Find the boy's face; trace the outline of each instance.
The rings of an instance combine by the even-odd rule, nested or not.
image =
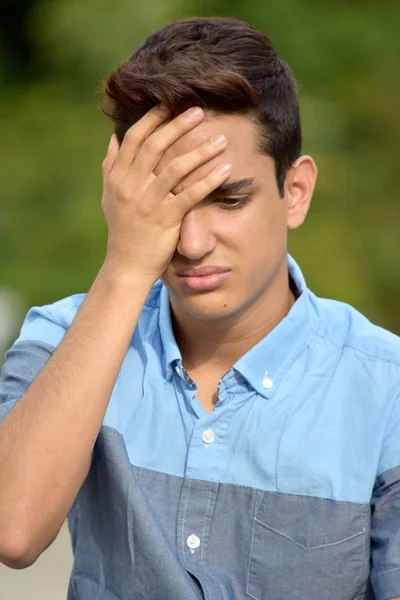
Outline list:
[[[313,161],[307,157],[299,158],[300,166],[292,170],[286,180],[284,198],[278,192],[273,159],[256,151],[257,125],[245,116],[213,115],[206,113],[205,120],[173,144],[164,155],[155,171],[156,175],[174,158],[193,149],[210,136],[221,133],[227,138],[227,147],[221,154],[194,171],[181,182],[173,192],[178,193],[204,176],[220,163],[229,162],[232,166],[232,172],[226,183],[244,179],[255,180],[239,192],[226,194],[229,202],[223,197],[207,198],[184,216],[176,252],[162,278],[169,290],[172,306],[198,319],[217,319],[235,315],[268,296],[268,291],[278,272],[285,268],[287,248],[287,229],[298,227],[304,219],[311,197],[312,189],[305,191],[305,187],[312,188],[316,175],[313,171]],[[205,266],[224,267],[229,273],[223,282],[208,290],[197,289],[197,283],[177,275],[181,270]],[[247,196],[249,201],[239,206]]]

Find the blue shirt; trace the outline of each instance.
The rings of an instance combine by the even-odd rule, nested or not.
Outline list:
[[[168,291],[161,281],[156,282],[145,303],[118,376],[93,453],[92,466],[68,517],[75,559],[68,594],[68,600],[246,600],[357,600],[373,598],[384,600],[400,594],[400,338],[376,326],[347,304],[316,297],[307,287],[299,267],[289,255],[289,271],[301,293],[286,317],[263,339],[238,360],[219,382],[217,403],[212,413],[207,413],[196,397],[196,384],[185,371],[171,325]],[[13,407],[62,340],[86,295],[80,294],[28,311],[19,337],[7,353],[0,381],[0,419]]]

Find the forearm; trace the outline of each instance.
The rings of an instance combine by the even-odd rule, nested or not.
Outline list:
[[[114,276],[104,267],[100,272],[68,331],[57,349],[21,399],[0,424],[0,560],[5,547],[10,555],[21,556],[29,546],[30,557],[26,557],[27,562],[34,560],[53,539],[66,516],[88,472],[92,450],[104,417],[111,393],[143,305],[151,285],[133,277],[122,279]]]

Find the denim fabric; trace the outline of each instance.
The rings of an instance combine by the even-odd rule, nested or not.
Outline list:
[[[386,600],[400,593],[400,339],[372,324],[349,305],[316,297],[307,287],[301,271],[292,258],[288,257],[289,271],[301,294],[286,317],[262,340],[235,363],[219,382],[217,406],[209,415],[196,398],[197,386],[185,370],[172,330],[168,291],[159,280],[148,296],[119,373],[95,447],[90,473],[77,497],[68,519],[75,557],[68,600],[116,599],[193,600],[232,600],[250,598],[254,600],[372,600]],[[30,385],[63,338],[86,295],[78,294],[28,312],[19,336],[7,354],[0,380],[0,420],[4,417]]]
[[[265,600],[274,596],[279,589],[278,597],[296,600],[329,600],[336,597],[340,591],[340,598],[353,598],[365,595],[368,578],[370,553],[369,540],[370,514],[368,506],[308,497],[270,494],[263,492],[260,496],[256,510],[247,584],[247,593],[256,600]]]
[[[369,574],[370,509],[368,505],[262,491],[240,486],[178,477],[130,465],[122,436],[111,428],[103,427],[97,440],[92,467],[88,479],[80,492],[69,520],[75,556],[69,599],[112,598],[197,599],[224,600],[240,598],[321,600],[365,598]],[[187,539],[194,534],[202,541],[195,551],[188,548]],[[202,593],[196,579],[201,583]]]
[[[398,558],[400,554],[400,537],[399,533],[400,509],[400,468],[396,467],[385,472],[377,478],[371,503],[372,513],[372,520],[371,543],[374,556],[374,569],[372,573],[372,581],[378,598],[391,598],[399,595],[399,587],[400,567]]]

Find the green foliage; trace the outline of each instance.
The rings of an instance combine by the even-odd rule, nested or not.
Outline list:
[[[316,293],[349,302],[378,323],[400,334],[400,313],[397,300],[400,294],[398,235],[400,221],[397,179],[400,131],[400,80],[398,66],[400,54],[400,3],[396,1],[348,0],[283,0],[267,3],[251,0],[244,3],[237,0],[151,0],[145,3],[117,0],[111,4],[105,0],[46,0],[37,3],[29,18],[28,27],[36,52],[34,59],[38,75],[22,82],[15,78],[4,87],[0,102],[0,126],[3,142],[1,169],[2,192],[0,202],[0,284],[21,293],[27,306],[48,303],[66,295],[87,290],[103,260],[107,231],[101,210],[101,164],[112,128],[98,109],[100,82],[152,32],[170,20],[196,15],[229,15],[244,19],[266,32],[293,70],[298,81],[302,110],[305,152],[312,154],[319,167],[319,178],[311,212],[303,227],[290,235],[290,250],[303,267],[309,285]]]

